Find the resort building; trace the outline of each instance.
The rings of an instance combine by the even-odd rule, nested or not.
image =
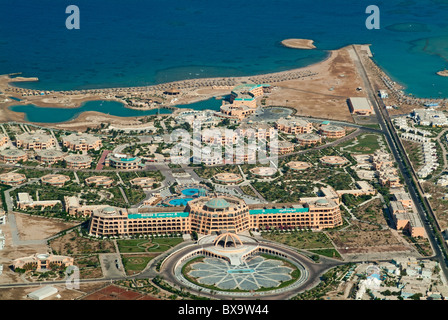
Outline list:
[[[311,133],[313,130],[313,124],[308,121],[300,118],[294,117],[288,117],[286,118],[280,118],[276,123],[276,128],[280,131],[286,134],[304,134]]]
[[[248,145],[244,143],[244,144],[239,145],[232,151],[234,151],[233,158],[233,162],[231,162],[231,156],[230,151],[228,157],[225,158],[226,163],[233,164],[246,164],[244,163],[256,164],[257,160],[257,154],[261,156],[262,154],[266,155],[266,151],[259,150],[258,152],[257,147],[257,146],[253,144]]]
[[[265,84],[259,85],[247,84],[243,84],[234,88],[231,92],[230,99],[230,103],[234,104],[235,106],[240,105],[245,105],[252,109],[256,109],[256,99],[262,96],[266,93],[270,91],[269,88],[270,86]]]
[[[211,148],[210,149],[206,148],[199,149],[199,148],[194,147],[192,148],[196,151],[193,151],[193,163],[198,164],[203,163],[204,165],[209,166],[220,165],[224,163],[224,157],[221,150],[217,152]]]
[[[91,167],[92,159],[90,156],[86,155],[77,155],[73,154],[65,157],[64,160],[66,163],[67,168],[76,169],[84,169],[89,168]]]
[[[130,155],[120,154],[110,154],[112,153],[108,154],[105,161],[105,165],[108,166],[112,167],[119,170],[136,170],[141,169],[143,165],[142,163],[142,159],[139,157],[135,157]]]
[[[48,285],[40,288],[28,294],[27,297],[33,300],[43,300],[57,294],[58,290],[57,288]]]
[[[102,142],[101,138],[96,137],[92,135],[85,133],[77,133],[62,137],[62,142],[64,146],[73,151],[78,151],[99,150],[102,146]]]
[[[178,89],[174,88],[170,88],[170,89],[165,90],[163,93],[167,95],[179,95],[181,93]]]
[[[18,193],[17,198],[17,208],[25,210],[30,208],[32,209],[38,207],[39,207],[43,210],[45,208],[49,207],[53,207],[58,204],[62,204],[63,203],[59,200],[50,200],[34,201],[32,197],[31,197],[29,193]]]
[[[376,150],[374,154],[370,156],[370,161],[372,162],[372,166],[374,170],[380,184],[392,188],[396,188],[402,186],[398,172],[394,165],[394,163],[391,158],[390,154],[380,150]]]
[[[376,190],[376,189],[367,182],[365,181],[356,181],[356,187],[359,189],[347,190],[337,190],[336,192],[339,197],[341,197],[345,194],[349,194],[355,196],[371,195],[375,195],[377,191]]]
[[[56,150],[37,150],[36,153],[36,158],[39,162],[47,164],[55,164],[56,162],[63,161],[65,155],[63,152]]]
[[[363,97],[351,97],[348,99],[348,103],[350,110],[351,113],[361,115],[370,115],[373,113],[373,109],[370,103],[367,98]]]
[[[246,137],[249,139],[251,138],[259,140],[267,140],[274,136],[277,133],[275,127],[263,122],[259,123],[250,121],[242,124],[235,130],[236,134],[240,137]]]
[[[189,214],[191,229],[201,234],[209,234],[225,230],[226,232],[239,233],[248,230],[250,227],[250,217],[249,210],[244,201],[234,197],[224,197],[223,196],[214,198],[204,197],[188,202],[186,210]]]
[[[0,134],[0,147],[2,147],[8,143],[9,141],[9,137],[4,134]]]
[[[346,131],[345,128],[339,126],[331,125],[321,125],[320,130],[320,134],[325,137],[331,139],[338,139],[343,137],[346,135]]]
[[[81,205],[79,201],[79,198],[75,196],[65,196],[64,199],[64,208],[65,210],[69,215],[76,216],[90,217],[92,214],[94,210],[101,209],[109,206],[105,205]]]
[[[136,209],[127,209],[112,207],[105,207],[105,208],[93,210],[90,222],[89,233],[95,236],[119,236],[126,235],[149,234],[184,233],[191,233],[191,227],[188,212],[173,212],[171,208],[156,208],[159,210],[148,209],[144,212],[139,213]]]
[[[398,172],[396,168],[394,168],[390,167],[382,170],[378,170],[376,173],[378,178],[379,183],[383,186],[386,186],[390,188],[397,188],[402,187],[402,183],[400,181],[400,177],[398,176]]]
[[[19,162],[20,161],[27,161],[28,158],[27,153],[22,150],[16,149],[7,149],[0,151],[0,160],[7,163],[15,164]]]
[[[301,171],[305,170],[311,167],[311,166],[309,163],[300,161],[292,161],[290,162],[289,162],[285,165],[288,167],[292,170]]]
[[[187,123],[191,126],[193,126],[194,122],[199,122],[203,126],[214,126],[218,125],[221,119],[215,115],[216,111],[206,110],[186,110],[188,111],[183,111],[177,114],[175,121],[180,124]]]
[[[189,201],[184,210],[180,211],[176,208],[148,208],[144,212],[137,209],[127,209],[110,207],[94,210],[91,217],[89,228],[89,234],[96,236],[123,236],[148,234],[185,233],[195,232],[206,235],[226,232],[239,233],[249,230],[280,228],[306,228],[318,230],[342,225],[342,219],[339,204],[332,200],[320,197],[301,199],[299,203],[291,204],[270,204],[248,205],[242,200],[232,196],[222,195],[211,197],[202,197]]]
[[[410,116],[419,125],[425,126],[440,127],[448,126],[448,120],[446,116],[443,111],[438,110],[434,110],[432,107],[427,109],[414,109]]]
[[[213,176],[213,178],[217,183],[224,184],[232,185],[237,184],[243,181],[243,179],[241,175],[239,174],[224,172],[220,173],[219,173]]]
[[[23,174],[18,173],[14,172],[7,172],[9,173],[0,174],[0,183],[13,186],[19,185],[23,183],[27,180],[25,175]]]
[[[85,179],[85,183],[88,185],[95,185],[95,187],[109,187],[113,185],[114,181],[113,179],[107,176],[92,176]]]
[[[7,219],[6,218],[6,214],[4,210],[2,209],[0,209],[0,225],[2,225],[6,224]]]
[[[330,186],[322,187],[320,190],[320,194],[327,199],[331,199],[332,200],[339,204],[341,199],[344,194],[349,194],[355,196],[355,197],[367,195],[372,195],[372,196],[376,194],[376,189],[368,183],[364,181],[356,181],[356,185],[357,189],[345,190],[336,190]]]
[[[62,187],[66,182],[70,181],[70,177],[66,175],[58,174],[50,174],[43,176],[41,179],[42,184],[47,184],[58,187]]]
[[[268,229],[277,228],[284,229],[305,228],[319,230],[329,228],[333,228],[343,224],[339,204],[331,199],[319,197],[307,198],[300,199],[300,202],[296,204],[270,204],[250,205],[250,214],[252,218],[252,222],[251,226],[257,229]]]
[[[270,155],[275,154],[279,155],[286,154],[294,152],[294,144],[288,141],[279,141],[276,143],[270,143],[269,145]]]
[[[203,143],[209,144],[226,145],[224,146],[232,145],[236,144],[238,140],[238,136],[234,130],[232,130],[225,128],[214,128],[210,129],[207,129],[203,130],[201,137],[202,144]]]
[[[415,238],[420,237],[425,237],[426,233],[424,227],[421,222],[416,209],[412,203],[410,207],[406,206],[405,207],[401,201],[390,201],[389,210],[393,218],[394,223],[397,230],[407,231],[410,236]]]
[[[140,177],[130,180],[131,185],[140,187],[144,190],[151,190],[156,182],[157,181],[153,178],[149,177]]]
[[[302,146],[310,146],[312,145],[321,143],[322,139],[319,135],[311,133],[307,133],[305,134],[299,134],[297,137],[298,143]]]
[[[74,258],[66,256],[49,254],[34,254],[34,255],[27,257],[16,259],[12,263],[14,270],[18,268],[23,269],[27,269],[37,271],[46,271],[51,270],[54,265],[61,266],[65,267],[72,266],[74,262]]]
[[[16,146],[23,149],[30,150],[38,150],[54,148],[57,142],[55,138],[51,135],[42,130],[37,130],[36,132],[30,133],[23,133],[16,136]]]
[[[264,177],[270,177],[276,174],[277,173],[277,169],[273,167],[256,167],[249,170],[251,173],[257,176]]]
[[[399,192],[401,193],[396,193],[393,195],[394,201],[398,201],[399,202],[406,208],[410,208],[413,206],[413,202],[409,194],[405,192]]]
[[[256,109],[250,107],[246,105],[238,104],[225,104],[223,101],[223,104],[220,109],[220,114],[216,114],[216,116],[221,117],[223,115],[229,118],[232,118],[237,120],[240,121],[254,113]]]
[[[341,167],[350,162],[344,157],[340,156],[325,156],[319,159],[319,161],[324,165],[334,166]]]

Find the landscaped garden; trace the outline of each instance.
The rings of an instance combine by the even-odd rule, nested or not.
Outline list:
[[[183,238],[177,237],[167,238],[159,237],[161,238],[145,239],[137,239],[121,240],[117,240],[117,243],[120,253],[131,253],[140,252],[138,253],[162,252],[166,251],[180,243],[183,242]]]

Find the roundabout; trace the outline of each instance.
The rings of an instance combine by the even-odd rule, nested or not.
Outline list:
[[[163,277],[172,283],[180,287],[185,288],[197,295],[212,297],[220,299],[230,299],[239,298],[248,299],[252,298],[287,299],[318,284],[320,280],[319,276],[327,269],[341,264],[337,262],[324,259],[321,263],[316,263],[307,257],[290,248],[273,243],[265,242],[259,242],[249,237],[241,236],[242,240],[235,234],[225,233],[217,236],[213,235],[203,237],[196,243],[175,251],[164,260],[161,266]]]

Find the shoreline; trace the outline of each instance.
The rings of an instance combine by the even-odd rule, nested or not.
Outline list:
[[[164,108],[177,109],[175,105],[186,104],[191,104],[210,99],[214,97],[221,97],[225,95],[234,87],[244,82],[253,82],[261,78],[273,78],[287,76],[295,73],[304,72],[311,68],[321,65],[331,59],[337,51],[345,47],[335,50],[326,50],[327,54],[324,59],[304,67],[296,68],[284,71],[237,77],[224,77],[204,78],[181,80],[153,85],[134,87],[116,87],[97,89],[73,90],[58,91],[52,90],[37,90],[18,87],[14,86],[14,82],[28,82],[29,79],[36,79],[31,81],[37,81],[38,77],[27,78],[21,77],[20,81],[16,81],[17,78],[11,78],[9,74],[0,75],[0,90],[3,82],[3,86],[10,88],[9,92],[4,92],[5,95],[12,96],[22,100],[18,101],[13,100],[2,104],[3,108],[15,113],[21,114],[8,109],[9,107],[17,105],[27,105],[31,104],[37,107],[48,108],[64,108],[71,109],[80,108],[85,102],[92,101],[114,101],[122,103],[125,108],[145,111],[160,108]],[[197,89],[207,89],[211,87],[203,84],[211,82],[218,82],[218,86],[210,88],[217,91],[222,90],[214,94],[205,94],[201,97],[199,96],[186,102],[180,99],[174,103],[164,103],[157,106],[140,108],[139,107],[131,106],[121,99],[110,95],[122,94],[126,92],[142,92],[147,91],[152,92],[175,87],[193,85]],[[49,95],[59,94],[66,98],[66,101],[49,101]],[[30,92],[34,95],[29,99],[16,95]],[[45,92],[47,98],[42,101],[40,92]],[[221,82],[230,82],[230,85],[222,85],[222,89],[219,88]],[[310,72],[309,76],[314,75]]]
[[[359,45],[350,45],[334,50],[324,50],[327,54],[324,59],[304,67],[296,68],[284,71],[241,77],[222,77],[181,80],[161,84],[138,87],[123,87],[61,91],[48,91],[28,89],[13,86],[14,82],[25,82],[30,79],[38,79],[21,77],[13,78],[9,75],[0,75],[0,90],[10,101],[2,102],[3,121],[12,121],[31,122],[25,119],[25,113],[12,111],[9,107],[17,105],[27,105],[32,104],[37,107],[48,108],[66,108],[75,109],[80,107],[88,101],[115,101],[123,104],[124,108],[145,111],[161,108],[173,109],[173,113],[182,109],[175,107],[180,104],[185,105],[207,100],[216,97],[222,97],[229,94],[230,90],[237,85],[244,83],[267,83],[275,87],[279,82],[283,91],[285,83],[298,80],[313,81],[313,79],[320,78],[320,71],[328,72],[328,68],[338,65],[341,52],[354,46],[358,46],[367,51],[366,56],[375,64],[368,49],[369,44],[361,44]],[[121,119],[125,121],[136,120],[144,116],[134,116],[124,117],[114,116],[95,111],[83,111],[74,118],[63,122],[47,123],[39,123],[48,126],[59,126],[64,123],[69,124],[84,121],[92,115],[105,119],[109,118],[116,120]],[[136,96],[154,97],[161,98],[163,102],[157,105],[138,107],[134,105],[130,105],[123,99],[128,99],[127,95],[131,97]],[[161,96],[161,92],[165,92],[174,88],[182,94]],[[28,96],[22,97],[22,93],[33,93]],[[11,100],[12,96],[22,101]],[[328,82],[324,77],[323,82]],[[44,92],[44,97],[39,93]]]

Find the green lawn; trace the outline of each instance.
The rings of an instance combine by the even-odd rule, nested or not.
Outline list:
[[[338,251],[334,249],[317,249],[315,250],[309,250],[310,252],[315,253],[319,255],[320,255],[332,258],[342,259],[342,258]]]
[[[372,153],[377,150],[381,148],[381,147],[378,142],[378,138],[383,139],[382,136],[375,134],[363,134],[358,137],[357,140],[358,143],[353,145],[354,141],[355,140],[351,140],[340,145],[338,146],[343,147],[351,145],[352,145],[352,146],[342,149],[345,151],[353,153]]]
[[[152,240],[148,239],[143,239],[121,240],[117,240],[118,248],[121,253],[131,253],[142,252],[140,253],[149,252],[163,252],[169,249],[182,242],[183,242],[183,238],[157,238]]]
[[[138,256],[131,255],[129,256],[125,256],[121,255],[123,265],[126,271],[126,274],[130,275],[141,272],[144,268],[148,265],[149,261],[153,259],[153,257],[136,255]]]

